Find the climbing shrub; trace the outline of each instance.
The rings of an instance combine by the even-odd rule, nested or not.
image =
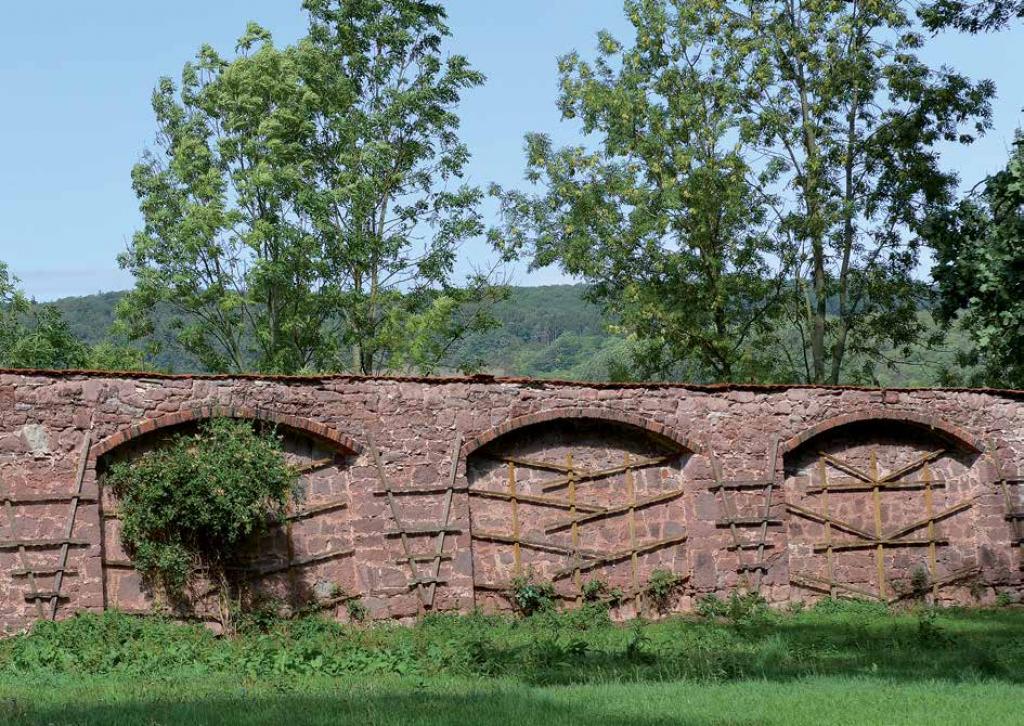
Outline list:
[[[213,578],[223,579],[224,569],[240,546],[281,515],[298,479],[297,471],[285,462],[279,436],[256,431],[250,422],[230,419],[214,419],[201,423],[196,433],[175,435],[168,444],[130,461],[118,462],[111,467],[106,481],[118,498],[118,509],[122,525],[122,540],[138,569],[173,595],[180,594],[193,575],[202,568]]]

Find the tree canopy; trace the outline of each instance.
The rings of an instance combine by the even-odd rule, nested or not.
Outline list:
[[[158,146],[132,172],[145,223],[119,261],[136,277],[136,288],[121,302],[120,319],[135,337],[151,332],[154,310],[161,304],[174,310],[177,343],[213,371],[255,370],[275,373],[345,369],[367,374],[403,368],[432,369],[459,336],[489,323],[487,307],[501,292],[481,273],[462,286],[452,281],[459,245],[482,229],[477,206],[482,192],[460,181],[469,153],[458,137],[460,95],[484,80],[462,55],[444,55],[440,46],[449,33],[441,5],[411,0],[305,0],[309,33],[294,45],[277,49],[268,31],[252,23],[237,44],[237,57],[228,60],[206,45],[183,71],[179,85],[162,78],[152,98],[160,132]]]

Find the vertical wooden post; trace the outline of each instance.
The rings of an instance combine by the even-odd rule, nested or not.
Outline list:
[[[631,555],[631,580],[633,593],[639,594],[638,566],[637,541],[635,515],[636,499],[635,484],[630,456],[628,452],[624,454],[624,464],[628,499],[629,499],[628,521]]]
[[[928,519],[927,534],[928,540],[929,574],[932,584],[933,605],[938,600],[937,566],[937,558],[933,501],[932,478],[929,462],[925,462],[922,474],[925,486],[924,493],[926,515]]]
[[[881,495],[878,468],[877,448],[872,448],[870,456],[870,474],[873,486],[873,496],[875,531],[877,541],[876,550],[876,563],[878,582],[879,599],[884,602],[887,598],[885,579],[884,560],[884,547],[882,543],[883,536],[881,506]]]
[[[819,468],[823,497],[825,520],[825,530],[827,565],[827,575],[829,583],[830,597],[835,599],[837,592],[834,573],[834,558],[832,546],[832,535],[829,494],[828,485],[828,474],[827,463],[824,457],[819,457]]]
[[[1022,538],[1022,532],[1021,521],[1015,515],[1018,508],[1013,502],[1008,481],[1004,474],[999,472],[999,483],[1003,496],[1007,513],[1010,517],[1011,533],[1014,540],[1017,545],[1019,553],[1019,567],[1024,570],[1024,538]]]
[[[513,540],[514,570],[514,576],[520,576],[521,570],[520,529],[518,511],[517,487],[515,466],[514,462],[508,461],[508,489],[511,505]]]
[[[566,459],[568,482],[568,493],[570,509],[570,516],[572,520],[571,538],[572,550],[573,580],[577,590],[577,600],[582,601],[582,586],[579,565],[578,549],[579,543],[579,535],[576,505],[577,488],[576,476],[573,463],[573,454],[569,452]]]

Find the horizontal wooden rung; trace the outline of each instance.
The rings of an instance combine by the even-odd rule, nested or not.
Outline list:
[[[441,584],[447,584],[447,579],[441,578],[424,577],[411,580],[410,579],[409,586],[412,587],[420,585]]]
[[[134,567],[133,563],[129,560],[104,559],[102,563],[103,567],[108,567],[120,569],[130,569]]]
[[[449,490],[455,492],[462,492],[466,491],[468,487],[466,485],[458,486],[436,485],[438,486],[431,486],[412,488],[396,488],[373,490],[373,495],[378,496],[393,495],[397,496],[410,495],[431,495],[446,494]]]
[[[880,545],[887,548],[900,547],[926,546],[932,544],[944,546],[949,544],[948,539],[919,540],[884,539],[878,540],[853,541],[853,542],[814,543],[813,552],[824,552],[831,548],[834,551],[840,551],[875,548]]]
[[[439,534],[443,532],[447,534],[452,533],[460,533],[462,528],[451,526],[418,526],[414,527],[407,527],[401,530],[391,530],[384,532],[385,536],[395,537],[405,535],[426,535]]]
[[[435,554],[417,555],[413,555],[410,557],[401,557],[394,560],[395,563],[404,565],[409,563],[410,559],[415,563],[430,563],[434,562],[438,559],[443,560],[451,560],[454,556],[449,553],[443,553],[440,555]]]
[[[1005,515],[1005,519],[1010,520],[1024,520],[1024,510],[1017,510],[1009,512]]]
[[[24,599],[28,601],[43,600],[49,600],[55,597],[64,600],[68,599],[68,597],[55,591],[42,591],[38,592],[33,592],[25,593]]]
[[[347,500],[337,500],[307,507],[288,515],[285,518],[286,521],[295,521],[307,518],[331,511],[347,508],[349,504]]]
[[[25,539],[19,539],[17,540],[0,540],[0,549],[12,549],[20,547],[33,548],[46,548],[59,547],[64,545],[75,546],[89,546],[93,543],[88,540],[74,539],[37,539],[33,540]]]
[[[727,547],[728,550],[757,550],[760,548],[769,549],[774,548],[774,544],[767,542],[742,542],[738,543],[729,543]]]
[[[852,492],[871,491],[876,487],[883,491],[888,490],[897,490],[920,489],[928,487],[937,488],[945,487],[945,480],[912,480],[888,482],[867,482],[851,479],[846,480],[830,481],[827,487],[821,484],[809,486],[804,490],[808,493],[822,493],[826,490],[833,493],[840,492]]]
[[[44,567],[40,568],[22,568],[11,570],[10,574],[15,577],[25,577],[30,575],[39,576],[52,576],[61,572],[65,575],[78,575],[77,570],[55,567]]]
[[[707,486],[708,489],[713,490],[724,489],[728,490],[751,489],[762,489],[768,486],[777,483],[772,479],[738,479],[736,480],[725,480],[717,481]]]
[[[716,527],[728,527],[733,525],[738,526],[760,526],[766,523],[769,526],[782,526],[782,519],[755,517],[734,517],[715,521]]]
[[[763,571],[767,572],[769,567],[767,563],[753,563],[751,564],[740,564],[737,568],[737,570],[742,571]]]
[[[98,501],[98,496],[95,494],[53,493],[55,494],[30,494],[17,496],[13,495],[0,495],[0,501],[14,505],[26,505],[70,502],[76,499],[80,502],[93,503]]]

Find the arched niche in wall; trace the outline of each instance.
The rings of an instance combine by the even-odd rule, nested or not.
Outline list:
[[[984,471],[979,443],[956,428],[910,414],[889,413],[876,416],[847,417],[820,425],[783,445],[784,455],[789,574],[795,598],[814,599],[824,596],[866,598],[890,603],[911,599],[964,601],[980,575],[973,511]]]
[[[687,574],[684,468],[691,454],[687,447],[661,432],[653,432],[635,424],[596,417],[553,417],[514,428],[486,441],[468,455],[467,461],[476,604],[489,609],[508,609],[510,583],[518,576],[553,583],[560,599],[570,602],[580,599],[582,585],[591,580],[600,580],[632,600],[656,568]]]
[[[299,469],[300,477],[283,522],[273,523],[266,533],[255,539],[238,557],[232,580],[246,596],[300,608],[316,603],[326,610],[341,604],[344,594],[358,592],[352,560],[352,533],[349,518],[349,461],[358,447],[346,437],[320,423],[292,416],[278,416],[271,412],[230,409],[204,409],[147,421],[112,436],[97,446],[96,465],[101,494],[104,606],[130,612],[147,612],[157,609],[202,619],[213,615],[215,594],[209,583],[202,583],[192,592],[188,602],[171,604],[147,586],[121,542],[121,528],[115,495],[103,483],[112,462],[128,461],[167,444],[174,436],[196,432],[201,422],[220,415],[249,420],[258,430],[271,432],[280,437],[287,462]]]

